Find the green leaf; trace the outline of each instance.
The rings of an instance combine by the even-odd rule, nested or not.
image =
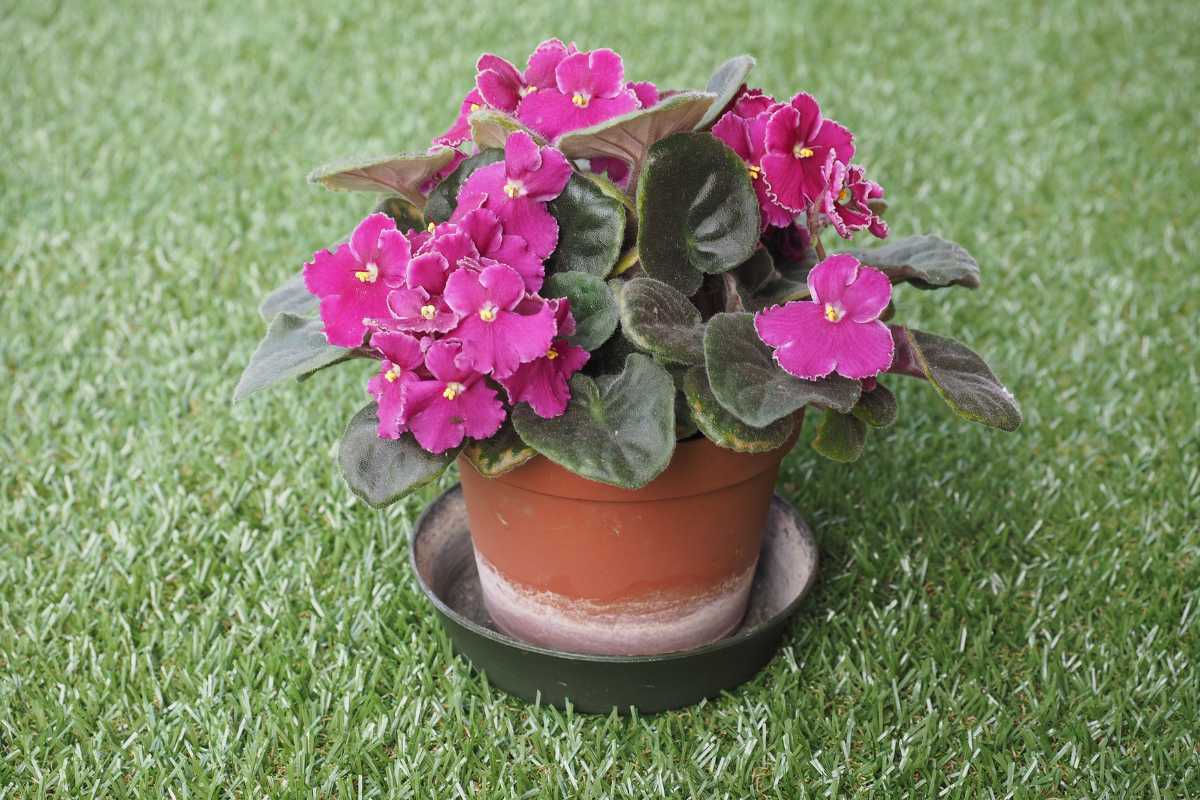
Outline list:
[[[706,91],[715,95],[715,99],[705,114],[695,126],[695,130],[705,130],[715,123],[733,101],[738,91],[745,83],[756,62],[754,58],[748,55],[738,55],[720,65],[708,81]]]
[[[772,451],[782,446],[795,431],[795,415],[789,414],[764,427],[749,426],[727,411],[718,401],[712,391],[706,371],[703,365],[689,368],[684,381],[684,390],[692,418],[705,437],[719,446],[739,452],[760,453]]]
[[[867,426],[864,421],[853,415],[839,413],[835,411],[827,411],[818,427],[816,435],[811,444],[816,451],[830,460],[846,463],[855,461],[861,456],[865,446]]]
[[[290,278],[283,284],[268,294],[261,302],[259,312],[263,319],[269,323],[279,314],[286,312],[297,316],[312,317],[319,312],[319,299],[308,291],[304,281],[303,270]]]
[[[234,392],[234,403],[256,392],[291,378],[302,378],[314,372],[358,355],[356,350],[333,346],[327,342],[321,321],[286,312],[276,314],[269,326],[267,333],[256,349]]]
[[[769,281],[754,294],[750,305],[753,310],[760,310],[767,307],[809,297],[809,291],[806,282],[799,282],[781,277],[775,277]]]
[[[743,162],[729,147],[707,133],[680,133],[652,145],[638,185],[638,246],[641,262],[648,274],[691,296],[701,285],[704,273],[720,273],[738,266],[752,255],[758,243],[760,215],[757,199]]]
[[[704,360],[704,328],[700,313],[688,298],[667,284],[651,278],[634,278],[626,282],[619,297],[620,317],[623,333],[635,346],[658,357],[682,364],[702,364]]]
[[[504,424],[496,434],[485,440],[471,440],[464,446],[462,453],[477,471],[485,477],[492,478],[508,472],[526,463],[538,454],[524,443],[516,432],[510,420],[506,420]]]
[[[502,112],[490,109],[482,109],[472,113],[469,118],[472,139],[481,151],[491,148],[503,149],[509,134],[518,131],[526,132],[539,146],[546,144],[545,139],[524,126],[516,119]]]
[[[593,352],[583,371],[587,375],[594,377],[619,373],[624,367],[625,361],[629,354],[641,352],[623,333],[619,327],[616,332],[600,347]]]
[[[956,285],[972,289],[980,287],[980,270],[976,260],[957,244],[932,235],[921,235],[898,240],[874,249],[863,251],[851,251],[861,262],[885,272],[894,283],[906,281],[919,288],[933,289]]]
[[[572,396],[566,412],[557,418],[542,419],[523,403],[512,414],[516,430],[526,443],[552,461],[585,478],[628,489],[639,489],[658,476],[670,462],[675,442],[674,385],[668,372],[642,353],[627,356],[624,369],[619,375],[607,375],[594,380],[578,373],[570,381]]]
[[[760,247],[745,261],[734,269],[732,273],[736,276],[742,288],[747,291],[753,293],[764,287],[774,276],[774,262],[770,253],[766,248]]]
[[[981,357],[955,339],[905,328],[907,342],[918,365],[946,403],[959,415],[969,420],[1007,431],[1015,431],[1022,423],[1022,415],[1014,396],[999,381]]]
[[[572,343],[589,351],[595,350],[611,337],[618,325],[618,313],[617,304],[608,285],[603,279],[584,272],[564,272],[549,275],[540,294],[548,299],[565,297],[570,299],[571,310],[576,322],[576,332],[567,338]]]
[[[782,370],[774,361],[771,350],[759,339],[753,323],[753,315],[748,313],[722,313],[714,316],[707,323],[704,341],[705,361],[713,393],[723,407],[746,424],[755,427],[764,427],[808,404],[829,408],[848,414],[857,401],[861,390],[859,382],[835,375],[816,381],[802,380]]]
[[[549,210],[559,223],[559,237],[556,249],[547,265],[547,272],[578,271],[603,278],[608,275],[620,256],[625,229],[626,213],[622,203],[609,195],[595,182],[574,172],[563,192],[548,204]]]
[[[398,439],[383,439],[377,435],[377,411],[375,403],[371,403],[356,413],[347,427],[339,447],[339,460],[345,480],[354,493],[374,508],[384,507],[436,479],[455,457],[457,450],[453,449],[440,455],[431,454],[420,447],[411,434],[404,434]]]
[[[588,159],[598,157],[614,157],[630,165],[629,186],[636,186],[638,175],[646,158],[648,149],[655,143],[674,133],[692,130],[708,109],[714,99],[714,95],[697,92],[683,92],[664,99],[650,109],[640,109],[564,135],[557,141],[557,147],[571,159]]]
[[[872,427],[886,427],[891,425],[896,421],[898,410],[896,399],[892,392],[882,385],[877,383],[875,388],[868,392],[863,392],[852,411],[853,415],[857,417]]]
[[[435,223],[441,223],[449,220],[457,206],[459,190],[468,177],[478,168],[503,160],[504,155],[502,150],[491,149],[483,151],[466,159],[448,176],[433,189],[424,208],[425,221]]]
[[[418,189],[422,184],[451,162],[456,152],[448,147],[430,153],[414,154],[403,154],[374,158],[353,158],[334,163],[314,170],[309,176],[309,182],[319,183],[332,190],[382,192],[397,194],[410,201],[419,208],[424,206],[425,198]]]
[[[393,196],[383,199],[375,209],[375,212],[386,213],[396,224],[399,231],[407,233],[412,230],[426,227],[420,209],[406,199],[400,196]]]

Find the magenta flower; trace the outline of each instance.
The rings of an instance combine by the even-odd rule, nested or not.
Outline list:
[[[868,229],[879,238],[886,238],[888,231],[886,222],[874,213],[869,206],[869,200],[883,198],[885,192],[879,184],[866,179],[864,169],[856,165],[847,165],[835,159],[831,151],[824,171],[827,187],[821,197],[821,211],[842,238],[850,238],[853,231]]]
[[[441,453],[461,444],[464,438],[485,439],[495,434],[505,419],[505,412],[495,390],[490,387],[480,374],[459,366],[461,344],[452,340],[441,340],[431,344],[425,354],[424,364],[432,379],[408,382],[404,387],[404,424],[423,448],[432,453]]]
[[[507,60],[499,56],[488,53],[479,58],[476,65],[476,89],[489,106],[510,113],[515,112],[521,100],[527,93],[523,75]]]
[[[738,116],[749,119],[757,116],[762,113],[771,112],[782,106],[775,98],[765,93],[760,88],[749,88],[740,93],[734,103],[731,111]]]
[[[776,202],[771,195],[762,174],[762,159],[766,152],[765,145],[766,129],[770,116],[766,111],[748,118],[739,115],[732,110],[724,114],[712,129],[712,135],[724,142],[746,162],[751,182],[759,201],[764,229],[770,226],[783,227],[791,224],[794,214]]]
[[[626,84],[626,89],[632,91],[638,103],[638,108],[647,109],[657,105],[660,99],[658,88],[651,82],[643,81],[641,82],[630,82]]]
[[[404,235],[395,229],[395,222],[386,214],[376,213],[368,216],[356,227],[349,241],[331,252],[327,250],[318,251],[304,267],[304,280],[308,291],[320,299],[320,312],[327,340],[334,345],[345,347],[360,347],[372,321],[387,315],[387,297],[391,290],[402,285],[411,254],[410,243]]]
[[[623,64],[619,55],[608,49],[600,49],[588,52],[577,52],[566,57],[555,67],[555,85],[530,94],[523,99],[517,111],[518,118],[526,125],[551,140],[566,132],[592,125],[638,108],[638,100],[634,92],[625,88]]]
[[[536,292],[542,287],[545,274],[544,262],[534,254],[523,237],[505,232],[498,216],[485,208],[479,208],[468,212],[459,219],[458,226],[472,241],[480,256],[508,265],[521,275],[527,291]]]
[[[853,138],[849,131],[834,121],[823,119],[817,101],[807,94],[799,93],[788,104],[778,107],[771,114],[765,130],[765,153],[760,163],[772,198],[780,205],[796,213],[804,211],[808,204],[819,199],[825,188],[823,170],[829,151],[833,150],[836,160],[848,164],[854,153]]]
[[[769,308],[755,314],[755,326],[760,339],[775,350],[774,357],[780,368],[802,379],[815,380],[835,372],[847,378],[862,379],[875,376],[890,367],[896,347],[890,331],[878,318],[891,299],[891,282],[883,272],[863,265],[850,254],[838,254],[824,260],[809,272],[808,283],[811,299]]]
[[[453,124],[442,134],[433,140],[433,144],[452,147],[457,147],[470,139],[470,131],[469,120],[470,114],[483,108],[485,102],[477,87],[468,92],[461,103],[459,113]]]
[[[546,301],[553,307],[559,335],[551,343],[544,355],[518,367],[509,377],[498,380],[506,392],[510,403],[527,402],[538,415],[544,418],[556,417],[564,413],[570,398],[569,378],[585,366],[591,355],[582,348],[569,343],[565,337],[574,332],[576,323],[571,315],[568,299]]]
[[[386,327],[408,332],[429,334],[449,332],[457,326],[460,319],[459,315],[453,311],[442,296],[433,294],[418,285],[414,288],[403,288],[392,291],[387,298],[387,310],[391,318],[380,322]]]
[[[531,309],[518,307],[525,298],[525,287],[520,275],[510,267],[500,264],[492,264],[479,271],[464,269],[452,273],[446,286],[445,299],[450,307],[462,320],[450,335],[462,341],[462,359],[467,366],[481,373],[489,373],[498,379],[510,376],[519,366],[545,354],[556,332],[554,309],[543,301]]]
[[[381,330],[372,334],[369,344],[383,356],[379,373],[370,379],[367,386],[368,392],[377,401],[378,433],[380,438],[396,439],[405,431],[405,387],[421,378],[417,371],[423,366],[423,354],[420,340],[401,332]]]
[[[486,165],[472,173],[459,192],[458,204],[450,221],[457,223],[473,210],[482,207],[494,213],[499,219],[506,233],[522,237],[538,259],[545,259],[553,252],[558,240],[558,224],[543,204],[560,194],[570,178],[571,168],[565,156],[553,147],[538,147],[527,133],[518,130],[507,137],[504,162]]]
[[[555,37],[542,42],[528,58],[524,78],[527,92],[556,87],[556,71],[559,64],[566,58],[578,52],[574,43],[565,44]]]
[[[607,156],[601,156],[588,159],[590,171],[594,173],[604,175],[619,187],[626,188],[626,183],[630,175],[630,167],[629,163],[619,158]]]

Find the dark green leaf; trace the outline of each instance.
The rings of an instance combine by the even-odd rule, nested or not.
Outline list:
[[[702,364],[704,360],[704,328],[700,313],[688,298],[667,284],[651,278],[635,278],[626,282],[621,292],[619,301],[622,332],[637,347],[658,357],[683,364]]]
[[[356,413],[349,423],[339,446],[339,460],[345,480],[354,493],[373,507],[380,508],[388,505],[435,479],[455,457],[457,450],[453,449],[440,455],[431,454],[420,447],[410,434],[404,434],[398,439],[383,439],[378,436],[376,403],[371,403]]]
[[[632,354],[627,357],[624,369],[619,375],[607,375],[594,380],[582,374],[576,374],[570,381],[572,396],[566,412],[558,418],[542,419],[523,403],[512,412],[515,428],[524,441],[547,458],[585,478],[628,489],[640,488],[658,476],[670,462],[675,442],[674,385],[666,370],[644,354]]]
[[[599,348],[593,352],[583,371],[587,375],[594,377],[619,373],[623,368],[628,355],[639,352],[638,348],[625,337],[619,327],[616,332]]]
[[[712,391],[704,366],[696,366],[689,369],[685,377],[684,388],[691,416],[700,430],[709,440],[722,447],[740,452],[753,453],[769,452],[782,446],[795,430],[795,414],[789,414],[764,427],[749,426],[728,412],[717,400]]]
[[[406,233],[414,229],[424,228],[425,224],[421,211],[413,204],[401,196],[394,196],[385,199],[376,207],[375,211],[385,213],[395,221],[398,230]]]
[[[901,239],[867,251],[851,251],[863,263],[885,272],[895,284],[906,280],[919,288],[932,289],[953,285],[957,285],[972,289],[980,287],[980,271],[977,262],[959,245],[932,235],[924,235]]]
[[[263,319],[269,323],[279,314],[287,312],[298,316],[309,317],[315,316],[319,310],[319,300],[306,289],[302,270],[266,296],[260,305],[259,312]]]
[[[614,157],[630,165],[630,186],[637,186],[637,178],[649,148],[656,142],[674,133],[691,130],[706,112],[715,97],[711,94],[696,92],[684,92],[664,99],[650,109],[640,109],[564,135],[556,145],[571,159]]]
[[[753,293],[759,290],[771,280],[774,274],[774,264],[771,254],[766,248],[759,247],[748,259],[733,270],[732,274],[736,275],[741,286],[744,290]]]
[[[753,325],[753,316],[748,313],[720,313],[708,320],[704,341],[705,359],[712,391],[722,406],[743,422],[754,427],[764,427],[808,404],[829,408],[848,413],[858,400],[861,388],[859,382],[834,375],[815,381],[802,380],[787,373],[774,362],[772,352],[758,337]]]
[[[477,471],[484,476],[491,478],[504,474],[522,465],[537,455],[536,451],[526,445],[516,432],[510,420],[506,420],[500,430],[493,436],[485,440],[471,440],[464,446],[462,453]]]
[[[867,427],[866,422],[853,415],[832,411],[827,411],[818,427],[816,435],[812,442],[812,446],[817,452],[833,461],[848,463],[855,461],[861,456],[865,446]]]
[[[457,206],[459,190],[468,177],[477,169],[483,166],[503,160],[504,155],[502,150],[491,149],[483,151],[465,160],[448,176],[439,183],[430,194],[424,209],[426,222],[441,223],[449,220]]]
[[[712,126],[732,103],[738,91],[743,85],[756,63],[754,58],[748,55],[738,55],[721,64],[708,81],[706,91],[715,95],[715,99],[705,114],[695,126],[696,130],[705,130]]]
[[[905,328],[908,343],[916,362],[947,404],[961,416],[969,420],[1007,431],[1015,431],[1022,423],[1022,415],[1014,397],[999,381],[981,357],[955,339]]]
[[[863,392],[852,411],[853,415],[857,417],[873,427],[887,427],[895,422],[898,411],[897,403],[894,395],[882,384],[876,384],[875,388],[868,392]]]
[[[559,237],[556,249],[547,265],[547,272],[577,271],[604,278],[609,274],[619,258],[623,241],[626,217],[625,207],[621,202],[610,196],[596,182],[577,173],[573,173],[564,191],[547,205],[559,224]]]
[[[404,154],[374,158],[349,159],[316,169],[309,176],[309,182],[319,183],[332,190],[382,192],[398,194],[419,207],[424,207],[425,197],[418,191],[421,185],[449,163],[454,158],[454,150],[443,148],[430,153]]]
[[[642,265],[650,275],[689,295],[700,287],[704,273],[720,273],[738,266],[750,257],[758,243],[760,214],[756,196],[742,160],[722,142],[706,133],[680,133],[652,145],[638,187],[638,248]]]
[[[590,352],[597,349],[611,336],[618,326],[618,311],[617,304],[608,285],[603,279],[584,272],[564,272],[551,275],[546,281],[541,291],[542,296],[549,298],[570,298],[571,311],[576,321],[576,332],[567,340]]]
[[[322,321],[285,312],[276,315],[270,323],[267,333],[252,356],[234,392],[234,402],[239,401],[256,392],[291,378],[300,378],[341,361],[354,357],[357,351],[331,345],[326,341]]]

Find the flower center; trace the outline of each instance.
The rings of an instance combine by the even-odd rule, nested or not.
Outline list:
[[[403,371],[397,366],[393,366],[384,374],[384,378],[389,382],[394,382],[399,378]]]
[[[826,303],[824,310],[824,315],[827,320],[835,323],[840,321],[845,315],[845,311],[840,304]]]
[[[420,309],[420,315],[427,320],[433,320],[436,314],[436,309],[434,305],[430,304],[425,304]]]
[[[511,179],[507,181],[504,187],[504,192],[510,199],[514,199],[525,194],[525,188],[521,182]]]
[[[748,172],[751,180],[756,180],[760,177],[761,173],[760,167],[751,164],[748,168]]]
[[[482,320],[489,323],[496,320],[498,309],[496,306],[489,303],[484,305],[479,311],[479,315]]]
[[[430,233],[434,233],[436,229],[436,226],[434,222],[429,222],[426,229]]]
[[[355,278],[361,282],[366,283],[373,283],[377,280],[379,272],[378,266],[373,262],[366,264],[364,269],[356,271],[354,273]]]
[[[850,191],[846,188],[842,188],[839,193],[837,199],[837,204],[845,204],[849,202],[850,198]]]
[[[448,400],[453,400],[464,391],[466,387],[462,383],[454,382],[448,382],[442,394],[444,398]]]
[[[518,93],[521,98],[525,97],[537,91],[539,87],[531,85],[521,87]]]
[[[555,347],[550,347],[546,354],[546,359],[552,360],[556,359],[560,354],[553,348]]]
[[[479,111],[481,107],[479,103],[471,103],[469,108],[471,113]]]
[[[804,159],[812,157],[814,155],[814,151],[810,148],[798,144],[793,147],[793,154],[796,159]]]
[[[590,97],[585,93],[577,91],[573,94],[572,103],[579,108],[586,108],[590,101]]]

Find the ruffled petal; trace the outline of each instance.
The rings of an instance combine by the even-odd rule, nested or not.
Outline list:
[[[859,273],[860,263],[854,256],[847,254],[836,254],[825,259],[810,270],[807,279],[807,283],[813,302],[819,304],[843,302],[843,296],[847,287],[855,280]]]
[[[360,267],[348,244],[341,244],[333,252],[323,249],[314,253],[312,260],[305,264],[303,272],[305,285],[310,293],[320,298],[327,296],[340,294],[353,289],[357,281],[352,274]]]
[[[350,238],[349,244],[352,251],[360,263],[365,265],[376,261],[378,257],[378,242],[380,234],[385,230],[395,229],[395,221],[385,213],[373,213],[361,221],[355,229]]]
[[[875,376],[891,367],[896,345],[890,332],[885,324],[877,320],[864,323],[856,323],[847,318],[840,322],[829,325],[828,345],[836,356],[836,372],[848,378],[861,379]]]
[[[379,236],[378,245],[379,254],[377,261],[381,280],[390,287],[397,287],[403,284],[406,278],[406,274],[411,255],[411,244],[406,235],[395,229],[383,231]]]
[[[529,57],[524,75],[525,85],[543,89],[554,87],[556,80],[556,68],[566,57],[577,51],[573,45],[566,45],[556,38],[543,41]]]
[[[841,302],[849,320],[858,323],[863,323],[877,319],[890,302],[892,294],[892,284],[887,275],[878,269],[866,266],[859,266],[857,277],[843,292]]]

